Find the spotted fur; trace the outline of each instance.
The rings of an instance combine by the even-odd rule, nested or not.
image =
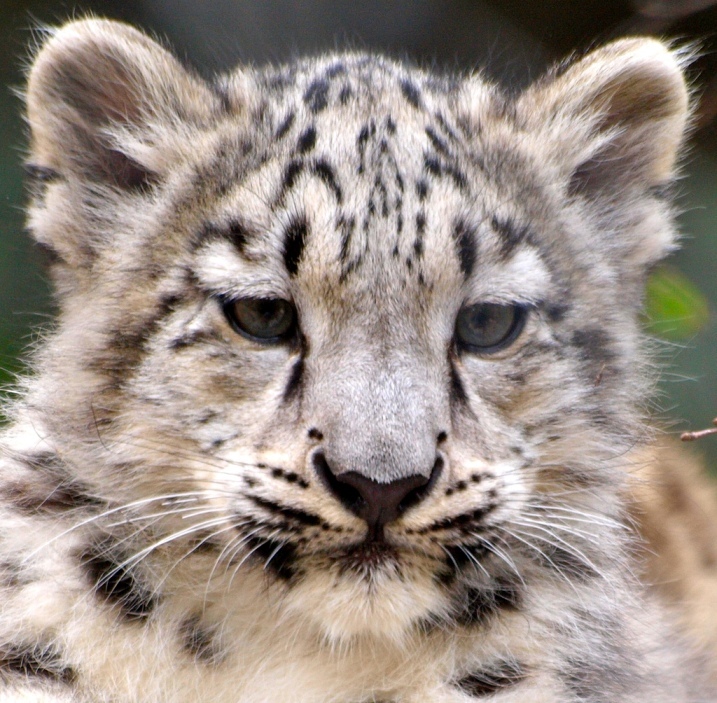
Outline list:
[[[34,60],[28,84],[30,231],[48,252],[59,303],[59,321],[40,349],[0,444],[0,700],[149,702],[460,703],[472,700],[667,703],[717,700],[689,642],[677,629],[669,609],[638,578],[637,548],[627,511],[631,477],[651,438],[644,409],[651,381],[638,321],[645,272],[674,246],[669,204],[655,194],[671,180],[689,109],[681,54],[652,39],[622,39],[560,68],[512,98],[478,76],[440,77],[369,54],[337,54],[265,69],[241,68],[211,84],[194,75],[154,41],[122,24],[88,19],[50,33]],[[515,316],[499,344],[480,348],[460,330],[467,312],[487,305]]]

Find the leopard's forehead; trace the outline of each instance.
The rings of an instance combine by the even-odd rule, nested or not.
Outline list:
[[[335,302],[338,290],[375,298],[377,291],[393,291],[436,300],[439,305],[462,295],[479,299],[534,301],[545,281],[545,270],[534,247],[526,246],[529,235],[523,199],[514,197],[516,186],[503,176],[500,135],[508,141],[513,128],[493,88],[472,77],[469,100],[461,80],[438,78],[377,57],[348,54],[257,73],[251,78],[262,89],[249,91],[262,97],[248,108],[239,96],[246,91],[246,73],[224,81],[227,100],[241,105],[239,121],[250,112],[252,143],[227,130],[217,142],[215,170],[231,171],[240,160],[242,172],[226,182],[208,212],[203,225],[211,256],[201,268],[208,282],[236,295],[287,296],[304,284]],[[242,271],[241,277],[218,274],[220,258]],[[511,160],[520,159],[511,144]],[[519,289],[510,281],[520,275]],[[520,183],[522,194],[531,189]]]

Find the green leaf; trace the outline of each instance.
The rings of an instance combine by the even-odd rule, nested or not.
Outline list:
[[[706,298],[691,281],[678,270],[669,266],[662,266],[653,272],[647,281],[646,294],[646,306],[644,320],[647,330],[651,333],[670,340],[683,340],[692,337],[709,323],[710,313]]]

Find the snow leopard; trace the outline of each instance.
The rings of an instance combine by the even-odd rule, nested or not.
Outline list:
[[[466,703],[479,700],[542,703],[691,703],[717,701],[704,655],[648,576],[634,511],[635,481],[661,454],[648,414],[655,367],[639,320],[646,275],[676,244],[670,193],[690,113],[686,51],[651,38],[623,38],[566,61],[521,91],[497,87],[479,73],[444,75],[364,52],[334,53],[271,67],[242,66],[209,82],[155,40],[123,23],[85,18],[47,33],[31,64],[25,96],[28,127],[28,229],[47,257],[57,299],[57,320],[32,353],[31,368],[5,409],[8,420],[0,438],[0,702],[5,703]]]

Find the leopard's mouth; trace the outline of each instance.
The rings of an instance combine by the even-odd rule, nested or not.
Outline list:
[[[388,567],[394,567],[398,565],[400,560],[399,550],[383,540],[367,540],[335,553],[332,557],[338,564],[342,571],[351,571],[365,573]]]

